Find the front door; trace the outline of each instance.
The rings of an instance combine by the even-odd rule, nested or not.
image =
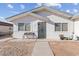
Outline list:
[[[43,39],[46,38],[46,22],[38,22],[38,37],[39,39]]]

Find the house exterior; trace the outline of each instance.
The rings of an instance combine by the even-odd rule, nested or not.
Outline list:
[[[8,34],[11,34],[12,32],[11,27],[12,29],[13,24],[6,22],[4,22],[0,21],[0,36]]]
[[[73,29],[75,28],[73,27],[77,25],[74,25],[74,19],[72,19],[72,15],[70,14],[65,13],[58,10],[52,9],[48,7],[42,6],[40,7],[30,11],[19,14],[11,17],[7,18],[7,20],[13,23],[13,38],[23,38],[24,37],[24,33],[30,33],[28,32],[33,33],[37,36],[34,38],[43,39],[52,39],[59,40],[60,39],[59,35],[63,34],[64,36],[69,37],[73,37],[74,39],[74,34],[76,33],[73,33],[77,30]]]

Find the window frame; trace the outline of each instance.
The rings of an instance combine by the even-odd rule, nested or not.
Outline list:
[[[31,27],[30,23],[25,23],[25,31],[30,31],[31,31]],[[26,25],[29,25],[29,29],[27,30],[26,29]]]
[[[18,23],[18,31],[31,31],[31,26],[30,23]],[[19,24],[23,24],[23,29],[21,30],[19,26]],[[26,25],[29,24],[30,28],[29,26],[30,29],[28,30],[26,30]]]
[[[61,23],[55,23],[55,31],[61,31]],[[56,30],[56,24],[60,24],[60,26],[59,30]]]
[[[24,23],[18,23],[18,31],[24,31]],[[20,25],[23,24],[23,29],[20,29]]]
[[[68,31],[68,23],[62,23],[62,31]],[[63,30],[63,26],[64,28],[63,24],[66,24],[67,25],[66,30]]]
[[[57,32],[64,31],[68,31],[68,23],[55,23],[55,31]],[[56,24],[60,24],[60,30],[56,30]],[[67,24],[67,30],[63,30],[63,24]]]

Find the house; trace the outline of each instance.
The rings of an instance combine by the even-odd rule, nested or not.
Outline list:
[[[11,27],[12,29],[13,24],[12,23],[0,21],[0,36],[7,35],[11,34],[12,32]]]
[[[72,19],[73,15],[54,9],[51,9],[51,8],[44,6],[40,6],[42,7],[39,7],[30,11],[21,13],[7,18],[7,20],[13,23],[14,24],[13,27],[13,38],[23,38],[25,33],[34,33],[36,36],[36,38],[41,39],[60,39],[59,35],[63,34],[64,36],[68,37],[72,37],[74,34],[74,30],[75,32],[74,28],[75,24],[74,26],[74,19]]]

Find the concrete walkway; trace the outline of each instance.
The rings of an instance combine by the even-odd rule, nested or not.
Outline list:
[[[52,50],[50,48],[48,42],[41,41],[37,41],[35,44],[35,46],[32,53],[32,56],[53,56]]]

